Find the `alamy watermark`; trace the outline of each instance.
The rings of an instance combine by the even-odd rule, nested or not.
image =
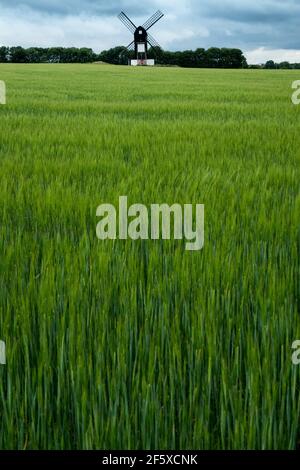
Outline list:
[[[293,94],[292,95],[292,103],[295,105],[300,105],[300,80],[299,80],[292,82],[292,89],[295,90]]]
[[[294,352],[292,355],[292,361],[293,365],[298,366],[300,365],[300,340],[296,340],[292,345],[292,350],[293,348]]]
[[[5,82],[0,80],[0,105],[5,105],[6,103],[6,87]]]
[[[4,342],[2,341],[0,341],[0,365],[5,365],[6,363],[6,347]]]
[[[118,212],[114,205],[110,204],[102,204],[97,209],[96,215],[100,219],[96,229],[97,238],[100,240],[125,240],[129,239],[134,240],[172,240],[186,240],[185,250],[189,251],[200,251],[204,246],[204,204],[198,204],[194,207],[191,203],[183,206],[176,204],[170,206],[166,204],[152,204],[149,210],[145,205],[139,204],[135,204],[128,207],[128,199],[126,195],[119,198],[119,203]]]

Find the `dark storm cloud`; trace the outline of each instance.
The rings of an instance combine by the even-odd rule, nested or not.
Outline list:
[[[146,19],[159,8],[167,14],[164,20],[154,33],[165,48],[178,49],[216,46],[239,47],[246,51],[251,51],[261,48],[277,50],[281,49],[300,50],[300,0],[147,0],[142,2],[138,0],[0,0],[0,43],[32,45],[45,44],[47,40],[50,45],[87,45],[97,50],[129,42],[128,31],[119,24],[116,15],[123,9],[136,21]]]
[[[73,14],[104,15],[114,15],[125,7],[130,12],[137,12],[139,13],[145,11],[145,2],[141,3],[140,1],[130,0],[131,1],[113,0],[54,0],[1,0],[0,5],[12,8],[27,7],[35,11],[39,11],[44,13],[62,15]]]
[[[192,0],[191,2],[193,11],[203,12],[206,17],[211,18],[217,18],[236,22],[247,23],[280,23],[288,21],[298,15],[300,15],[300,5],[298,0],[242,0],[238,1],[234,0],[214,0],[199,2]]]
[[[214,44],[218,45],[222,44],[229,45],[233,42],[239,47],[248,48],[260,47],[277,48],[293,48],[300,49],[300,37],[299,33],[300,25],[300,0],[212,0],[206,1],[190,0],[191,13],[209,27],[211,34],[209,39],[215,38]]]

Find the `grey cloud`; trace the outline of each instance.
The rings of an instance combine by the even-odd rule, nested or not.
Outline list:
[[[190,0],[191,11],[196,11],[201,15],[202,13],[205,17],[247,23],[262,23],[266,22],[270,23],[277,22],[284,22],[295,17],[295,15],[300,15],[300,5],[298,0],[241,0],[212,0],[201,2],[194,0]]]
[[[39,34],[33,35],[30,25],[35,17],[35,30],[45,28],[45,24],[61,29],[57,42],[64,45],[69,45],[81,43],[92,47],[96,45],[110,47],[128,42],[128,32],[118,22],[116,15],[123,9],[136,21],[140,18],[147,19],[158,7],[166,13],[166,19],[155,29],[155,36],[163,46],[172,50],[214,46],[239,47],[247,51],[263,47],[270,49],[300,49],[300,0],[150,0],[143,1],[134,0],[0,0],[0,24],[2,10],[8,18],[18,17],[18,21],[24,23],[22,30],[29,32],[18,37],[18,41],[24,37],[24,45],[38,44]],[[3,33],[0,27],[0,44],[8,41],[13,45],[15,34],[13,20],[7,19],[12,22],[9,32]],[[78,30],[79,18],[85,21],[93,21],[93,31]],[[67,28],[62,27],[67,21]],[[51,45],[56,39],[51,38]],[[99,30],[95,24],[99,24]]]
[[[128,12],[133,13],[135,12],[139,14],[145,11],[145,9],[149,11],[150,3],[146,7],[137,0],[124,1],[120,0],[39,0],[0,0],[0,6],[11,8],[21,8],[25,7],[34,11],[38,11],[44,13],[60,15],[72,15],[76,14],[97,15],[115,15],[121,10],[125,8]]]
[[[211,33],[209,39],[217,46],[221,45],[242,47],[247,49],[261,47],[289,49],[300,49],[300,38],[299,34],[300,24],[300,4],[299,0],[212,0],[201,2],[194,0],[189,0],[190,12],[196,17],[199,24],[203,23],[208,27]]]

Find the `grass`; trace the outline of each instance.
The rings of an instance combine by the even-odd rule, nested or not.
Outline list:
[[[299,226],[300,206],[299,183],[299,108],[291,104],[291,83],[300,77],[293,71],[234,71],[167,69],[139,69],[94,65],[0,65],[0,80],[6,80],[9,104],[0,108],[0,339],[6,341],[8,366],[0,366],[0,449],[295,449],[298,443],[300,410],[299,369],[291,363],[293,341],[300,338],[299,295]],[[109,202],[117,206],[119,195],[128,195],[129,203],[204,203],[206,207],[206,245],[202,252],[188,253],[180,241],[131,241],[101,242],[96,239],[96,206]]]

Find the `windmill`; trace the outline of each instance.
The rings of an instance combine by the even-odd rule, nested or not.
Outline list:
[[[142,26],[137,27],[126,14],[122,11],[118,16],[120,20],[129,30],[134,36],[134,40],[127,46],[128,51],[134,50],[135,54],[136,60],[131,61],[131,65],[154,65],[154,61],[148,60],[148,45],[153,48],[161,48],[157,41],[150,35],[148,31],[165,15],[162,12],[158,10],[155,14],[148,19]]]

